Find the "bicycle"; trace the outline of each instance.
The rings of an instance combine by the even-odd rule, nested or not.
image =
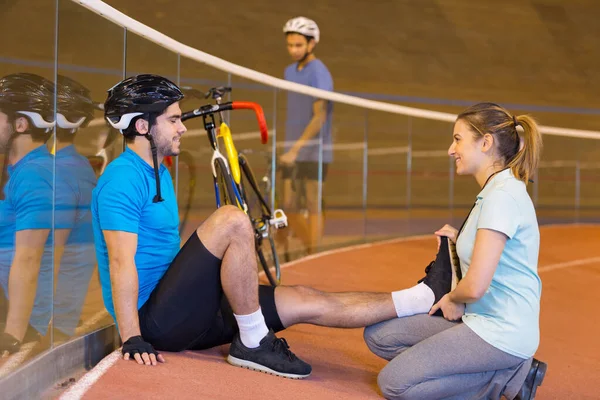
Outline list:
[[[254,231],[256,254],[270,284],[275,287],[281,283],[281,273],[279,259],[271,229],[281,229],[287,227],[287,218],[283,210],[279,209],[272,211],[262,194],[246,156],[241,152],[237,152],[233,140],[230,129],[223,119],[222,111],[245,109],[254,111],[259,125],[262,143],[266,144],[268,140],[268,131],[262,107],[258,103],[237,101],[222,103],[222,96],[232,91],[231,87],[220,87],[212,88],[205,94],[186,86],[184,90],[196,97],[205,99],[211,97],[217,104],[210,104],[182,114],[182,121],[202,116],[205,130],[213,151],[211,164],[217,209],[224,205],[235,205],[248,215],[252,224]],[[218,138],[222,139],[226,157],[222,153]],[[218,115],[219,124],[218,133],[214,114]],[[273,264],[274,274],[269,265],[270,260]]]

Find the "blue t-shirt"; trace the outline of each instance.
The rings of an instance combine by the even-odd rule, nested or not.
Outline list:
[[[287,106],[285,140],[285,151],[289,151],[293,145],[302,135],[305,129],[313,117],[313,103],[320,99],[293,92],[287,92]],[[304,66],[302,70],[298,71],[296,63],[289,65],[285,70],[284,76],[285,80],[324,90],[333,91],[333,82],[330,72],[320,59],[315,59]],[[321,128],[321,132],[310,140],[315,142],[308,143],[298,153],[297,161],[306,162],[319,162],[319,141],[322,137],[323,151],[322,159],[324,163],[332,163],[333,156],[331,147],[332,143],[332,121],[333,103],[326,100],[326,119]]]
[[[110,279],[108,250],[102,231],[107,230],[130,232],[139,235],[135,259],[139,285],[138,300],[138,309],[144,305],[178,252],[180,247],[178,207],[170,173],[164,165],[160,166],[159,173],[163,202],[153,203],[153,199],[156,193],[156,184],[153,167],[146,162],[129,148],[108,165],[93,192],[92,203],[92,213],[96,253],[103,296],[106,308],[116,321]]]
[[[54,326],[67,335],[73,335],[79,320],[93,271],[96,265],[91,209],[92,192],[97,182],[96,176],[88,160],[77,152],[74,146],[70,145],[56,152],[55,158],[56,170],[55,225],[55,229],[69,229],[70,233],[61,256],[54,300]]]
[[[467,275],[471,263],[477,229],[488,229],[504,233],[508,238],[506,244],[488,290],[478,301],[466,305],[465,313],[462,319],[474,332],[491,345],[509,354],[526,359],[533,356],[539,345],[539,321],[541,290],[541,281],[537,273],[540,238],[539,230],[534,206],[523,182],[515,178],[510,169],[496,174],[479,194],[475,205],[457,241],[457,251],[463,276]]]
[[[53,276],[52,243],[53,164],[53,159],[46,146],[42,145],[30,152],[15,164],[8,166],[7,171],[9,178],[4,188],[4,200],[0,200],[0,282],[6,295],[9,296],[8,289],[8,282],[15,252],[16,240],[17,231],[44,229],[50,230],[41,261],[34,304],[30,319],[30,323],[40,334],[45,335],[47,331],[52,309]]]

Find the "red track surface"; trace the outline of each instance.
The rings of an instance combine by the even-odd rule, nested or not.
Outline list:
[[[225,362],[228,346],[201,352],[165,353],[168,363],[154,367],[146,367],[118,359],[96,383],[90,385],[84,399],[174,398],[217,399],[371,399],[382,398],[376,384],[377,373],[386,363],[369,352],[363,342],[361,329],[345,330],[299,325],[281,333],[288,340],[294,351],[313,366],[313,375],[304,381],[293,381],[233,367]],[[541,328],[542,340],[536,356],[548,363],[549,367],[543,386],[539,389],[537,399],[598,399],[600,394],[600,343],[597,338],[600,327],[597,316],[598,290],[600,283],[600,226],[582,226],[542,227],[542,243],[539,268],[543,283]],[[375,291],[390,291],[412,286],[423,274],[423,269],[435,253],[435,238],[429,237],[353,249],[303,261],[284,269],[285,284],[303,284],[330,291],[362,290]]]

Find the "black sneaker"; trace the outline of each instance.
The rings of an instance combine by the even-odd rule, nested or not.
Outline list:
[[[311,374],[312,370],[311,366],[297,357],[289,350],[289,346],[284,338],[277,338],[271,329],[268,334],[261,340],[259,348],[247,348],[241,341],[239,335],[236,335],[230,347],[229,355],[227,361],[232,365],[287,378],[294,379],[302,379],[307,377]]]
[[[428,265],[425,270],[426,276],[417,282],[419,283],[423,282],[433,290],[435,298],[434,305],[445,295],[455,288],[461,278],[461,272],[458,259],[455,250],[454,246],[447,237],[441,237],[440,247],[435,260]],[[443,311],[440,309],[433,314],[436,316],[443,316]]]
[[[538,386],[541,386],[547,369],[547,364],[538,360],[534,358],[527,376],[523,385],[516,397],[515,400],[531,400],[535,398],[536,391]]]

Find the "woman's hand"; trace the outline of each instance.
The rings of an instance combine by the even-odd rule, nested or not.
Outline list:
[[[456,243],[457,236],[458,234],[458,230],[450,225],[446,224],[442,228],[435,232],[434,233],[437,237],[438,249],[438,251],[441,243],[441,241],[440,237],[445,236],[449,238],[453,243]]]
[[[456,303],[451,300],[449,294],[447,294],[442,297],[438,303],[434,304],[429,313],[429,315],[433,315],[438,309],[441,309],[445,319],[452,321],[458,320],[464,315],[465,309],[465,303]]]

